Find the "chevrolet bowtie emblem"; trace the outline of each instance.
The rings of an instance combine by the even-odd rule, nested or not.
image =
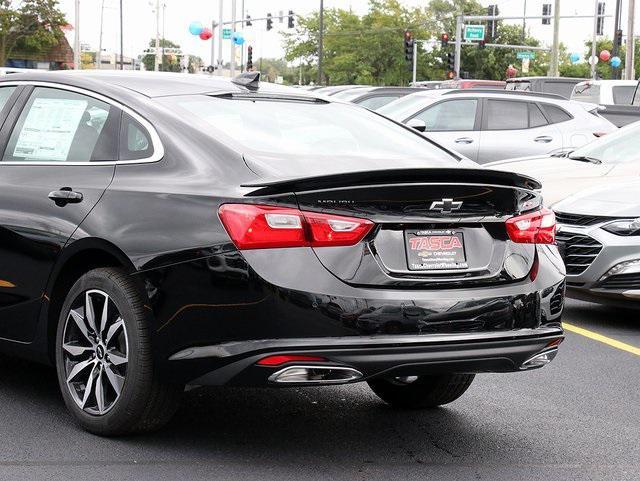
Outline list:
[[[433,201],[430,207],[430,210],[438,211],[442,213],[450,213],[455,210],[459,210],[462,206],[463,202],[461,201],[455,201],[450,198],[444,198],[439,201]]]

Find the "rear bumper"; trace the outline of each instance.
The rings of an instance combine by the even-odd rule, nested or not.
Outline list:
[[[377,336],[350,338],[287,339],[237,342],[189,348],[174,354],[169,360],[175,363],[200,364],[226,362],[223,366],[206,373],[189,383],[195,385],[277,385],[273,378],[276,373],[295,366],[349,368],[362,375],[348,382],[361,381],[382,376],[402,376],[447,373],[513,372],[541,366],[536,365],[526,366],[526,362],[538,354],[557,350],[557,344],[564,338],[562,329],[558,326],[548,326],[535,329],[523,329],[506,332],[399,336]],[[256,364],[260,360],[271,355],[300,355],[320,357],[327,361],[299,363],[292,362],[269,367]]]

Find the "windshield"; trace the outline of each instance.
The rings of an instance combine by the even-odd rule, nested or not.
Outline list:
[[[600,161],[604,164],[617,164],[631,162],[640,160],[640,152],[638,149],[638,136],[640,133],[640,121],[636,123],[626,126],[613,133],[607,135],[572,152],[569,157],[572,158],[586,158]]]
[[[407,95],[391,102],[378,109],[377,112],[394,120],[402,122],[417,112],[431,103],[434,99],[438,98],[441,94],[435,92],[445,92],[445,90],[434,90],[434,96],[426,95],[422,93],[418,94],[413,94]]]
[[[411,159],[423,165],[425,160],[432,160],[457,162],[457,158],[429,141],[424,137],[367,110],[351,104],[302,101],[247,98],[223,98],[203,95],[166,97],[157,99],[195,127],[205,131],[221,141],[230,140],[240,144],[241,149],[265,154],[305,156],[349,156],[386,159],[388,164],[395,159]]]

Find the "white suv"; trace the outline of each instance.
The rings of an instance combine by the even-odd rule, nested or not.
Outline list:
[[[481,164],[502,159],[546,154],[566,150],[572,150],[593,140],[599,136],[616,130],[616,126],[599,115],[597,105],[570,101],[556,95],[530,92],[470,89],[466,90],[432,90],[409,95],[383,106],[378,112],[394,120],[404,123],[424,132],[429,138]]]

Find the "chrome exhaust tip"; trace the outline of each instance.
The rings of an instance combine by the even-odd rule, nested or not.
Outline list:
[[[545,350],[535,355],[528,359],[520,365],[520,370],[527,370],[540,368],[550,363],[556,356],[558,352],[558,348],[554,346],[554,347]]]
[[[270,382],[282,384],[338,384],[352,382],[362,378],[363,374],[357,370],[349,367],[329,366],[289,366],[271,375],[268,379]]]

